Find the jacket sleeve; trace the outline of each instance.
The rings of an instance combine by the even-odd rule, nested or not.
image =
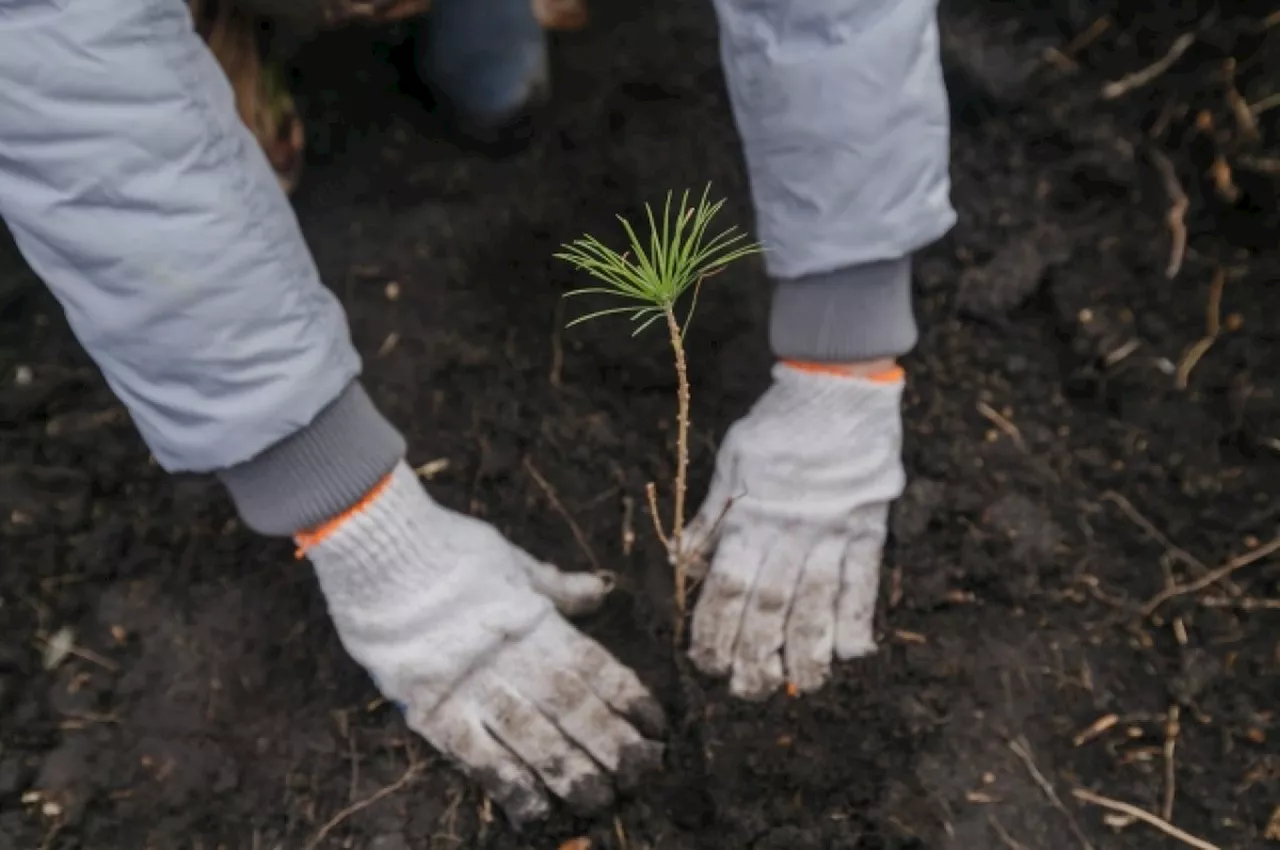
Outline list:
[[[355,383],[360,367],[341,306],[321,283],[291,208],[259,147],[236,115],[231,87],[197,34],[183,0],[0,0],[0,211],[24,256],[64,306],[70,325],[130,413],[158,462],[169,471],[221,472],[249,526],[284,535],[338,512],[359,497],[357,490],[394,466],[404,445]]]
[[[768,270],[777,281],[771,319],[771,340],[778,356],[814,360],[858,360],[903,354],[917,341],[910,296],[910,255],[946,232],[956,221],[949,199],[949,109],[940,64],[936,0],[714,0],[720,24],[722,65],[742,141]]]

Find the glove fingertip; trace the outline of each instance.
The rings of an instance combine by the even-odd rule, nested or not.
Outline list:
[[[649,738],[661,738],[666,735],[668,726],[665,712],[658,701],[650,695],[646,695],[631,702],[626,708],[626,715],[633,720],[642,734]]]
[[[687,653],[688,658],[695,668],[704,675],[714,678],[721,678],[729,673],[731,661],[725,658],[712,646],[698,642],[691,646]]]
[[[840,661],[848,661],[871,656],[878,652],[878,647],[874,639],[859,637],[836,641],[835,654]]]
[[[500,808],[505,812],[515,828],[519,830],[535,822],[545,819],[550,813],[550,804],[545,796],[528,788],[521,787],[517,789],[509,789],[501,796],[494,797]],[[481,785],[485,785],[485,780],[480,778]]]
[[[789,684],[789,690],[793,687],[796,694],[809,694],[821,690],[830,678],[830,664],[813,663],[800,666],[793,670]]]
[[[579,616],[591,613],[598,609],[616,585],[616,581],[611,574],[598,573],[574,573],[561,575],[562,582],[554,593],[547,593],[563,616]]]
[[[563,800],[570,810],[580,817],[592,817],[601,813],[613,805],[616,799],[613,788],[607,779],[600,775],[594,775],[575,782],[563,796]]]
[[[750,702],[761,702],[766,700],[780,689],[785,682],[779,665],[767,664],[763,666],[734,666],[730,682],[729,689],[732,696]]]
[[[552,601],[559,612],[565,616],[580,616],[597,610],[608,595],[616,586],[616,577],[612,572],[602,570],[595,572],[564,572],[552,565],[528,557],[526,563],[527,572],[535,590]]]

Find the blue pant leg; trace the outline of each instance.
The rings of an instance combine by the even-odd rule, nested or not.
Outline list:
[[[547,37],[535,17],[531,0],[434,0],[429,17],[428,35],[420,47],[419,68],[424,78],[456,108],[475,118],[499,120],[520,109],[550,85]]]

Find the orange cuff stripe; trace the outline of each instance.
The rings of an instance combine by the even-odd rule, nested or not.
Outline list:
[[[822,374],[843,377],[859,377],[872,382],[888,384],[902,381],[905,377],[905,370],[900,366],[894,366],[884,371],[867,375],[859,375],[855,367],[838,364],[814,363],[808,361],[782,361],[785,365],[798,371],[814,374]]]
[[[309,550],[329,537],[349,518],[364,511],[389,485],[393,474],[388,474],[376,484],[365,496],[345,511],[315,528],[298,532],[294,537],[297,549],[294,557],[301,559],[306,556]]]

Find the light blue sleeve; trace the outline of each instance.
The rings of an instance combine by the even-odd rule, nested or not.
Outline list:
[[[133,418],[159,463],[171,471],[211,471],[239,464],[304,428],[352,385],[360,366],[341,307],[320,281],[295,217],[258,145],[236,114],[230,85],[194,29],[183,0],[0,0],[0,210],[23,255],[59,299],[75,332]]]
[[[910,299],[910,255],[944,234],[955,222],[949,179],[950,109],[940,63],[936,0],[714,0],[720,26],[722,66],[743,146],[766,267],[777,281],[771,318],[771,341],[778,356],[817,360],[855,360],[901,355],[917,341]]]

